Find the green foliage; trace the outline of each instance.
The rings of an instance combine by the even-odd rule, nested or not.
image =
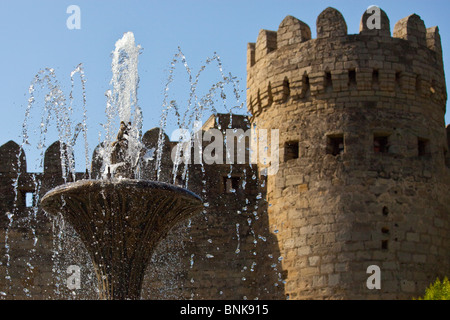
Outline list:
[[[450,300],[450,282],[449,280],[446,276],[442,282],[438,278],[435,283],[430,285],[426,290],[424,296],[419,298],[418,300]]]

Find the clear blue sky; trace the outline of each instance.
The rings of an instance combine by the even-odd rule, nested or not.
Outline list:
[[[42,68],[53,67],[67,94],[70,90],[70,73],[79,63],[83,63],[86,77],[90,147],[92,151],[98,141],[99,123],[104,121],[105,99],[104,93],[108,89],[111,76],[111,54],[115,43],[124,32],[131,31],[135,34],[136,40],[143,48],[139,64],[140,81],[139,94],[139,103],[143,109],[145,130],[158,126],[163,98],[164,85],[167,80],[170,62],[178,47],[184,52],[192,69],[196,71],[215,51],[220,56],[225,70],[238,78],[245,103],[246,61],[246,47],[248,42],[255,42],[260,28],[275,30],[286,15],[292,15],[310,25],[314,38],[316,17],[328,6],[336,7],[344,16],[350,33],[358,33],[361,16],[370,5],[378,5],[389,15],[392,30],[398,20],[413,13],[420,15],[427,27],[438,25],[441,33],[447,78],[450,74],[450,2],[446,0],[415,1],[383,0],[368,1],[354,0],[326,1],[294,0],[159,0],[155,1],[133,0],[122,1],[80,0],[27,0],[8,1],[0,0],[0,22],[1,44],[0,59],[2,75],[0,90],[1,101],[0,132],[0,145],[12,139],[18,143],[28,97],[28,87],[35,74]],[[70,30],[66,27],[67,7],[74,4],[81,8],[81,30]],[[210,74],[217,73],[217,69],[211,68]],[[445,122],[450,123],[450,117],[447,113]],[[179,81],[184,82],[182,74]]]

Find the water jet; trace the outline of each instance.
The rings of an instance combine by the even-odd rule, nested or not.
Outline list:
[[[56,215],[60,213],[69,222],[80,237],[91,257],[96,275],[100,299],[139,299],[145,271],[154,250],[158,244],[175,224],[202,210],[203,206],[200,197],[183,188],[161,182],[136,179],[140,161],[145,153],[140,137],[142,115],[137,104],[136,94],[138,81],[137,68],[137,58],[140,47],[134,45],[134,37],[132,33],[126,33],[116,44],[116,49],[113,54],[113,77],[112,82],[114,90],[111,94],[115,108],[109,115],[110,125],[117,112],[120,117],[120,128],[115,141],[111,143],[106,143],[103,152],[103,159],[106,175],[102,175],[99,180],[87,179],[66,183],[47,192],[41,200],[41,206],[46,212]]]

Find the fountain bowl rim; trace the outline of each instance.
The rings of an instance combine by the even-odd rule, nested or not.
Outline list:
[[[61,195],[67,191],[75,191],[78,189],[88,187],[101,190],[102,189],[120,187],[135,187],[141,189],[153,189],[162,190],[170,192],[174,192],[182,196],[189,198],[194,201],[198,201],[200,206],[202,203],[202,199],[196,194],[191,191],[181,187],[171,184],[159,181],[139,179],[119,178],[113,178],[109,179],[85,179],[73,182],[69,182],[58,186],[48,191],[42,198],[40,202],[45,211],[45,202],[57,195]]]

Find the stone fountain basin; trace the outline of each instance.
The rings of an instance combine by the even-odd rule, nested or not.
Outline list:
[[[202,210],[203,206],[200,197],[185,189],[165,183],[152,181],[120,178],[121,179],[89,180],[82,180],[62,185],[51,190],[41,199],[41,205],[44,210],[51,214],[61,213],[65,220],[71,224],[80,237],[91,256],[98,279],[101,299],[138,299],[145,269],[154,250],[158,244],[177,223]]]
[[[82,180],[61,185],[47,192],[41,201],[42,208],[47,212],[53,214],[62,213],[64,218],[68,219],[76,229],[78,225],[85,229],[92,223],[98,224],[97,228],[106,223],[124,224],[129,227],[142,229],[144,223],[152,222],[153,227],[157,225],[167,230],[168,225],[173,226],[177,222],[202,209],[202,202],[199,196],[183,188],[161,182],[120,178],[121,179],[95,180]]]

